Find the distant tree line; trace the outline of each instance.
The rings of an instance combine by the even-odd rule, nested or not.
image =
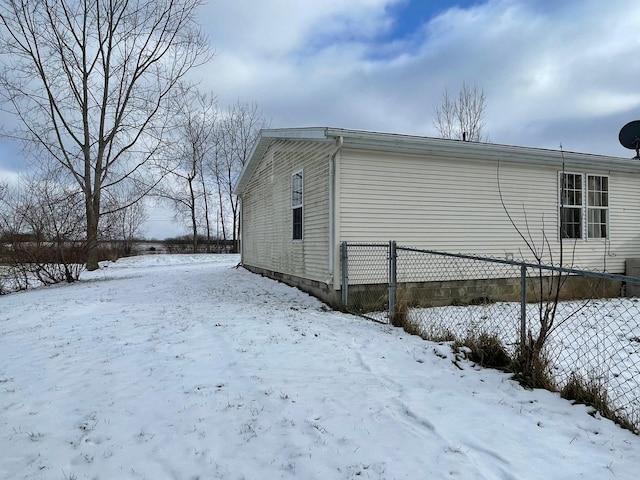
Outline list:
[[[233,240],[218,238],[212,239],[200,234],[195,243],[191,235],[184,235],[165,239],[162,243],[167,253],[233,253],[237,243]],[[193,249],[194,244],[197,246],[195,252]]]

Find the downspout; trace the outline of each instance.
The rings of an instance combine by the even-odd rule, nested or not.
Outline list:
[[[238,236],[237,240],[239,244],[240,261],[239,265],[244,265],[244,243],[242,239],[243,233],[243,215],[242,200],[242,196],[238,196],[239,215]]]
[[[337,138],[337,144],[335,149],[329,157],[329,240],[329,260],[328,264],[330,273],[329,280],[329,284],[334,288],[334,273],[335,235],[335,201],[334,197],[335,171],[335,160],[344,143],[343,135]]]

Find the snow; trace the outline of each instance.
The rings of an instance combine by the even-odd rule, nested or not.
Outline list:
[[[478,368],[466,361],[456,362],[448,345],[427,342],[390,326],[328,310],[321,302],[292,288],[237,268],[238,256],[150,255],[119,260],[93,272],[85,272],[80,283],[42,288],[0,297],[0,479],[264,479],[268,478],[341,479],[455,478],[460,479],[634,479],[640,466],[640,438],[591,412],[588,407],[573,404],[548,391],[523,389],[505,373]]]
[[[564,387],[575,373],[587,382],[602,386],[607,392],[611,408],[635,425],[640,425],[640,303],[637,297],[558,302],[553,328],[546,342],[545,355],[548,360],[552,377],[558,387]],[[483,332],[497,336],[513,356],[520,341],[520,302],[497,302],[484,305],[454,306],[423,308],[411,308],[408,314],[411,321],[419,325],[424,331],[451,332],[460,339]],[[527,306],[528,329],[535,337],[540,333],[540,311],[547,306],[530,302]],[[377,312],[373,314],[379,318],[387,312]]]

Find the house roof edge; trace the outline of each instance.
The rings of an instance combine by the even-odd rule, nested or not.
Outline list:
[[[234,195],[241,195],[258,165],[260,160],[266,152],[273,141],[281,139],[321,141],[328,139],[326,127],[303,127],[301,128],[291,128],[261,129],[251,150],[247,161],[243,167],[233,189]]]
[[[297,128],[262,129],[234,188],[234,194],[240,195],[251,177],[260,160],[272,142],[279,139],[324,141],[342,137],[344,148],[371,150],[382,150],[402,153],[464,158],[482,160],[491,160],[554,166],[577,166],[633,173],[640,173],[640,162],[633,162],[626,158],[541,148],[466,141],[411,135],[327,127],[303,127]]]

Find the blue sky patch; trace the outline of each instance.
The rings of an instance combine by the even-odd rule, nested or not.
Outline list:
[[[394,19],[394,26],[389,34],[392,39],[404,39],[412,36],[417,33],[424,24],[429,22],[433,18],[446,11],[452,8],[460,8],[465,9],[483,3],[477,0],[459,0],[455,1],[447,0],[409,0],[401,2],[390,8],[390,13]]]
[[[385,27],[376,32],[362,32],[357,27],[357,20],[351,19],[342,31],[316,35],[308,38],[307,43],[301,46],[294,58],[303,59],[310,57],[332,45],[352,43],[361,45],[367,49],[365,57],[369,60],[387,60],[395,57],[400,53],[409,54],[420,46],[426,33],[422,28],[435,17],[453,8],[467,9],[485,3],[489,0],[403,0],[388,6],[385,13],[390,23]]]

